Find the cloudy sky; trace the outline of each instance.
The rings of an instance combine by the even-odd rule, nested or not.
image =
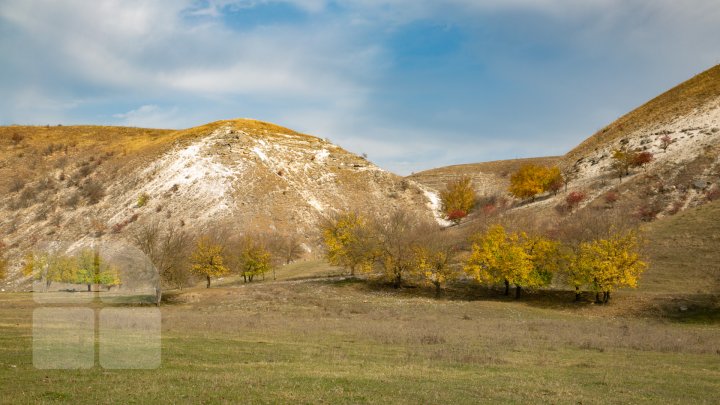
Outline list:
[[[97,124],[184,128],[222,119],[246,117],[268,121],[331,140],[355,153],[367,153],[369,158],[384,168],[403,174],[442,165],[531,156],[561,154],[625,112],[720,61],[720,8],[715,0],[202,0],[0,0],[0,124]]]

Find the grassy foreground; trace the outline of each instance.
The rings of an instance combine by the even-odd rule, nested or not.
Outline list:
[[[279,272],[279,281],[245,285],[230,283],[210,289],[193,289],[169,295],[169,302],[162,307],[162,366],[155,370],[103,370],[98,366],[89,370],[36,370],[32,364],[32,311],[37,307],[29,294],[0,294],[0,402],[7,403],[239,403],[534,403],[713,403],[720,388],[720,325],[713,321],[679,323],[661,319],[616,316],[633,299],[633,294],[618,294],[612,306],[600,307],[587,303],[577,305],[533,294],[521,301],[506,300],[492,292],[456,290],[439,299],[420,289],[394,290],[362,281],[335,279],[295,280]]]

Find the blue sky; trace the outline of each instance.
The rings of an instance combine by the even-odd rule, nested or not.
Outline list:
[[[0,124],[94,124],[186,128],[221,119],[244,117],[265,120],[331,140],[353,152],[366,154],[381,167],[402,174],[443,165],[512,158],[562,154],[625,112],[720,61],[720,8],[715,0],[442,0],[162,0],[84,1],[0,0]]]

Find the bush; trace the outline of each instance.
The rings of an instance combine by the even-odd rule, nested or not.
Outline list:
[[[99,182],[92,180],[86,182],[82,188],[83,195],[87,200],[87,202],[91,205],[97,204],[105,195],[105,191],[103,186]]]
[[[462,178],[449,182],[446,187],[446,190],[440,193],[442,208],[447,218],[457,223],[472,210],[476,202],[476,197],[470,177],[462,177]],[[454,219],[450,219],[451,214]],[[458,215],[462,213],[463,215]]]
[[[25,186],[25,181],[19,178],[14,178],[11,182],[10,188],[9,192],[18,192],[22,190]]]
[[[150,197],[147,193],[142,193],[139,197],[138,196],[137,207],[140,208],[146,205],[150,199]]]
[[[570,211],[574,210],[579,204],[585,200],[587,196],[584,192],[579,191],[575,191],[568,194],[565,200],[568,207]]]

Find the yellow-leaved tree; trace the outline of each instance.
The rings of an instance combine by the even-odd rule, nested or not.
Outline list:
[[[639,251],[640,245],[639,236],[635,229],[623,232],[615,232],[607,238],[599,239],[581,244],[578,260],[581,268],[587,272],[586,278],[591,281],[591,285],[596,293],[596,302],[608,303],[610,297],[610,293],[621,287],[636,288],[641,274],[647,268],[647,264],[641,259]],[[602,300],[599,293],[603,294]]]
[[[346,212],[326,221],[322,226],[322,235],[325,248],[325,257],[330,264],[343,267],[350,270],[350,274],[354,276],[356,270],[371,271],[375,256],[374,239],[370,225],[365,217],[355,212]]]
[[[464,267],[465,272],[477,281],[484,284],[491,284],[505,283],[505,295],[509,295],[510,285],[514,285],[516,289],[516,298],[520,297],[523,287],[533,288],[548,285],[559,266],[559,251],[557,243],[548,239],[537,236],[530,237],[524,233],[509,233],[500,225],[493,225],[486,233],[475,236],[472,245],[472,252]]]
[[[467,216],[476,204],[476,194],[473,188],[471,178],[465,176],[448,183],[445,190],[440,193],[441,202],[442,206],[442,210],[448,220],[458,223],[466,216]]]
[[[436,295],[440,295],[442,288],[447,282],[456,279],[458,274],[451,262],[456,252],[455,246],[437,225],[425,231],[426,235],[418,244],[415,248],[415,258],[417,271],[423,281],[428,284],[434,286]]]
[[[211,277],[218,277],[229,273],[229,269],[224,264],[223,252],[224,250],[223,246],[218,243],[213,242],[211,238],[207,236],[202,236],[197,242],[196,247],[190,258],[191,260],[191,272],[199,276],[206,278],[206,287],[209,288],[211,284]]]
[[[24,275],[31,276],[36,280],[41,280],[45,282],[45,289],[49,288],[53,282],[87,285],[87,291],[92,291],[92,285],[102,285],[108,288],[119,285],[121,281],[118,270],[101,257],[100,253],[92,249],[84,249],[74,256],[67,255],[56,252],[33,252],[26,255],[23,270]]]
[[[245,282],[252,282],[255,276],[263,275],[271,270],[271,254],[258,236],[246,236],[240,240],[236,247],[236,251],[232,261],[234,265],[236,272],[242,276]]]
[[[509,192],[517,198],[525,199],[530,198],[534,201],[535,197],[539,194],[549,191],[558,191],[564,181],[560,169],[556,167],[545,167],[532,164],[523,165],[511,176]]]

